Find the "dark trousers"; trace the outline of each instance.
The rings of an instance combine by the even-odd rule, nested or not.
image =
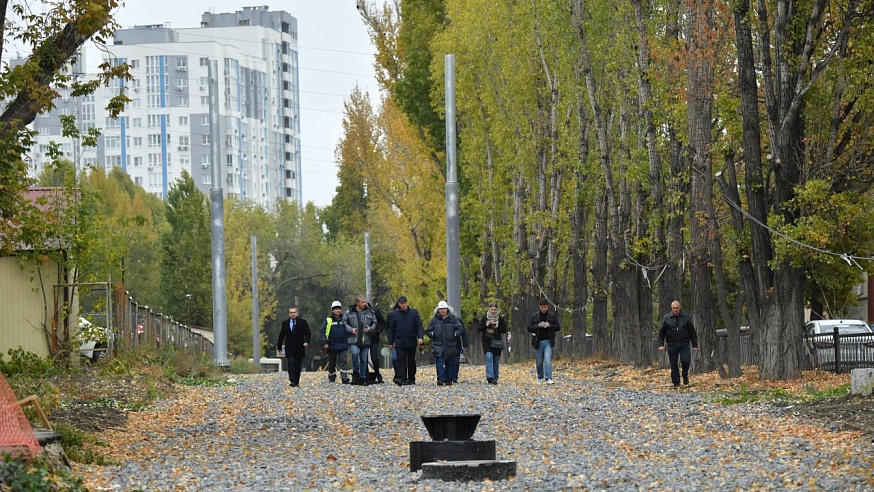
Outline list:
[[[395,374],[394,378],[395,382],[399,382],[403,383],[408,382],[415,382],[417,369],[416,358],[416,347],[405,348],[399,347],[395,347],[395,350],[397,357],[395,364]]]
[[[336,374],[338,367],[341,374],[341,378],[343,381],[347,381],[349,377],[348,372],[348,350],[338,351],[328,350],[328,372],[330,380],[334,381],[336,377]]]
[[[300,377],[303,360],[303,356],[299,357],[295,357],[291,355],[286,355],[288,367],[289,382],[295,385],[298,385],[300,381]]]
[[[691,361],[690,343],[686,343],[677,345],[668,343],[667,348],[671,370],[671,379],[674,386],[680,385],[680,368],[677,360],[682,364],[682,374],[684,382],[688,381],[688,373]]]
[[[381,382],[382,378],[380,372],[380,343],[378,340],[371,343],[370,352],[371,362],[373,366],[375,375],[377,380]]]

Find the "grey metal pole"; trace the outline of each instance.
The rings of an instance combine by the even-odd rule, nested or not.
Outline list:
[[[449,53],[445,58],[445,92],[446,136],[446,153],[447,171],[445,188],[446,212],[447,270],[447,301],[456,311],[456,315],[461,319],[460,289],[459,212],[459,187],[457,182],[456,161],[456,121],[455,86],[455,56]]]
[[[223,368],[230,368],[227,352],[226,283],[223,191],[221,182],[222,170],[220,155],[219,99],[218,80],[219,74],[217,61],[211,60],[208,66],[209,89],[210,153],[211,176],[210,203],[212,266],[213,312],[214,350],[214,363]]]
[[[366,289],[365,296],[368,302],[371,302],[371,265],[370,242],[370,234],[366,232],[364,236],[365,252],[365,259]]]
[[[257,253],[257,237],[253,235],[251,238],[252,258],[252,321],[253,343],[253,361],[256,367],[260,367],[260,328],[259,324],[260,318],[260,312],[258,288]]]

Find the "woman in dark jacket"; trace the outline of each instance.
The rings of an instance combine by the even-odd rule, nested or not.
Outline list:
[[[426,334],[432,341],[432,355],[436,358],[437,386],[452,385],[452,368],[460,354],[460,339],[462,332],[462,323],[452,312],[448,304],[444,301],[440,301],[437,306],[426,330]]]
[[[507,333],[507,325],[505,319],[499,314],[499,310],[496,303],[490,303],[487,314],[479,321],[478,331],[482,333],[482,344],[485,357],[486,373],[487,383],[496,385],[498,383],[500,358],[504,345],[502,334]]]

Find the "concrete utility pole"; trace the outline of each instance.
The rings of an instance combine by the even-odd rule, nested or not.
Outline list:
[[[210,203],[213,305],[214,359],[215,364],[225,369],[230,367],[227,352],[227,338],[226,283],[223,192],[221,179],[222,173],[220,150],[220,124],[218,112],[219,104],[218,78],[219,74],[217,61],[210,60],[208,67],[209,89],[210,154],[211,174]]]
[[[371,265],[370,242],[370,234],[366,232],[364,236],[365,240],[365,257],[366,289],[365,296],[367,301],[370,302],[372,301],[371,286]]]
[[[457,182],[456,159],[456,121],[455,86],[455,56],[449,53],[445,58],[445,92],[446,136],[446,155],[447,169],[445,189],[446,211],[447,269],[447,298],[449,305],[455,309],[455,313],[461,320],[460,289],[460,258],[459,243],[460,239],[459,228],[459,186]]]
[[[260,328],[259,324],[260,318],[260,312],[258,288],[257,253],[257,237],[253,235],[251,238],[252,260],[252,320],[253,342],[253,361],[256,367],[260,367]]]

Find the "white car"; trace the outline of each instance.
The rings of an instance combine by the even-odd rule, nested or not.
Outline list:
[[[805,329],[808,344],[816,358],[817,366],[824,369],[836,370],[835,363],[835,331],[837,327],[837,341],[841,370],[857,367],[874,367],[874,330],[866,323],[860,320],[814,320],[807,323]]]
[[[80,316],[77,336],[80,343],[79,350],[80,356],[89,359],[92,363],[96,363],[102,355],[105,355],[105,350],[111,337],[111,333],[103,327],[95,325],[84,318]]]

